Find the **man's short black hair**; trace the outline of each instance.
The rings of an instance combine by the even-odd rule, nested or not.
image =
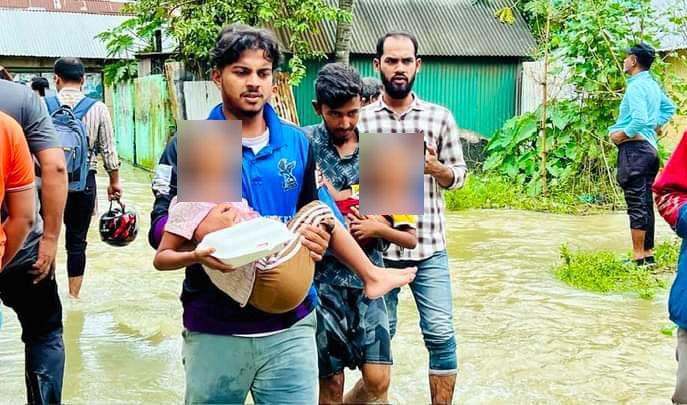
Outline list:
[[[414,46],[414,56],[417,57],[418,53],[418,41],[416,37],[412,33],[401,31],[393,31],[395,32],[390,32],[379,38],[376,48],[376,58],[381,58],[383,54],[384,50],[384,45],[386,40],[391,37],[401,38],[405,38],[410,39]]]
[[[264,51],[265,55],[272,64],[273,71],[277,70],[282,61],[282,55],[277,41],[271,32],[265,29],[259,29],[240,24],[233,24],[224,28],[217,37],[216,43],[214,48],[211,52],[212,63],[213,67],[220,69],[237,61],[243,52],[250,49],[259,49]]]
[[[372,98],[378,97],[380,95],[383,88],[383,83],[379,79],[372,77],[366,77],[362,79],[362,90],[361,95],[364,99],[369,100]]]
[[[655,59],[655,52],[654,48],[649,45],[645,43],[639,43],[632,47],[627,50],[627,53],[635,56],[638,62],[644,69],[649,70],[651,67]]]
[[[337,108],[343,105],[349,101],[354,97],[361,95],[362,87],[362,81],[360,75],[357,70],[349,65],[338,63],[330,63],[321,68],[315,82],[316,101],[332,108]]]
[[[81,60],[77,58],[73,57],[64,57],[57,60],[54,65],[54,73],[61,78],[66,81],[71,82],[77,82],[82,80],[85,74],[85,67]]]

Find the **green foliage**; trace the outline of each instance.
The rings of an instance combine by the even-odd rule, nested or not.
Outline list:
[[[604,136],[606,124],[602,122],[598,125],[603,128],[592,129],[588,118],[597,114],[610,115],[610,112],[594,111],[576,101],[563,101],[551,105],[547,110],[547,140],[546,145],[547,157],[546,174],[551,194],[572,194],[589,201],[589,196],[594,196],[593,200],[602,203],[618,204],[619,200],[614,178],[609,167],[614,163],[613,146]],[[541,110],[510,119],[492,138],[487,147],[488,157],[482,168],[487,172],[504,176],[526,191],[529,196],[541,195],[542,181],[540,174],[540,165],[542,150],[540,139],[541,121]]]
[[[554,77],[565,73],[568,83],[574,87],[576,93],[573,99],[555,101],[548,103],[545,124],[541,121],[542,109],[509,120],[491,139],[487,149],[488,157],[484,165],[485,171],[507,177],[523,188],[532,196],[542,194],[544,179],[552,193],[571,193],[587,201],[593,200],[618,206],[623,204],[615,179],[616,148],[610,141],[607,130],[615,121],[625,86],[625,75],[623,69],[624,49],[641,40],[657,46],[657,34],[662,27],[658,26],[657,13],[651,6],[650,0],[533,0],[518,3],[537,23],[540,30],[542,20],[550,20],[549,42],[545,42],[539,32],[539,45],[535,55],[550,55],[558,63],[551,64],[550,75]],[[665,62],[659,58],[651,69],[655,77],[666,89],[680,111],[687,111],[687,82],[669,71]],[[545,179],[541,172],[540,166],[544,156],[546,160]],[[540,132],[546,128],[546,145],[542,145]]]
[[[130,60],[121,60],[116,62],[105,65],[104,70],[104,80],[106,85],[111,86],[117,83],[131,80],[137,77],[137,62]]]
[[[608,251],[584,251],[572,252],[568,246],[562,245],[560,252],[563,263],[554,269],[557,278],[574,287],[593,292],[608,293],[624,293],[628,292],[637,293],[642,299],[652,299],[658,291],[667,287],[666,273],[671,273],[675,271],[679,250],[679,242],[675,240],[660,243],[655,249],[656,267],[639,267],[629,262],[627,258],[618,257],[616,253]]]
[[[265,26],[286,33],[289,39],[289,51],[293,54],[288,63],[292,84],[298,83],[305,75],[304,60],[322,57],[321,53],[314,50],[306,40],[306,36],[317,32],[320,21],[325,20],[339,21],[351,18],[349,14],[327,5],[324,0],[215,0],[201,1],[171,0],[139,0],[125,5],[125,12],[131,14],[132,18],[99,36],[107,45],[112,55],[151,50],[156,30],[161,30],[163,36],[172,39],[177,44],[175,51],[178,58],[186,63],[200,77],[207,77],[211,67],[209,54],[222,27],[232,23],[243,23],[255,26]]]
[[[505,176],[478,174],[470,174],[463,188],[446,192],[444,196],[447,209],[451,210],[474,209],[500,209],[505,208],[565,214],[587,214],[599,211],[599,207],[582,200],[570,193],[562,192],[544,197],[527,195],[526,190]]]

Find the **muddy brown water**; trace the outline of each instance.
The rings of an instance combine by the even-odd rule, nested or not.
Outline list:
[[[668,404],[675,380],[674,338],[661,334],[661,327],[668,326],[665,291],[649,302],[629,295],[602,295],[575,290],[558,281],[549,269],[557,260],[561,242],[584,248],[606,248],[623,252],[627,247],[626,217],[620,213],[584,217],[501,210],[471,210],[448,215],[455,326],[458,334],[460,371],[456,395],[456,404],[608,403]],[[64,251],[60,253],[57,276],[64,305],[65,341],[67,356],[63,401],[70,404],[182,403],[184,383],[181,359],[181,306],[178,299],[184,272],[157,273],[152,266],[153,252],[145,241],[152,198],[149,173],[127,166],[123,167],[125,201],[138,211],[143,230],[134,244],[124,248],[112,248],[99,241],[95,224],[89,235],[88,264],[82,296],[78,303],[67,298]],[[393,342],[394,360],[390,397],[394,403],[420,404],[428,401],[427,356],[419,331],[417,314],[411,294],[403,290],[399,311],[399,331]],[[15,404],[25,401],[23,378],[23,346],[15,313],[3,306],[4,321],[0,331],[0,403]],[[106,210],[103,186],[107,180],[100,176],[99,210]],[[658,239],[672,238],[670,230],[659,221]],[[347,373],[347,387],[355,383],[357,372]]]

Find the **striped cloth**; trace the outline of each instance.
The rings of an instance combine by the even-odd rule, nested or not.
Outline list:
[[[328,232],[332,234],[334,227],[334,216],[332,210],[324,203],[318,200],[316,200],[307,204],[299,210],[294,218],[289,222],[287,226],[291,231],[295,233],[305,225],[312,225],[317,226],[321,224],[324,225]],[[261,271],[267,271],[285,263],[295,255],[301,247],[300,238],[295,238],[289,243],[282,250],[269,257],[257,261],[256,268]]]
[[[282,266],[289,266],[290,262],[303,248],[299,237],[294,237],[287,245],[275,254],[240,267],[231,272],[224,273],[203,267],[206,273],[214,285],[243,307],[248,304],[255,284],[259,282],[260,272],[268,272]],[[328,232],[332,233],[334,225],[334,218],[331,210],[325,203],[315,200],[301,208],[287,226],[294,234],[305,225],[324,225]],[[190,213],[187,207],[195,207],[195,212],[206,212],[208,203],[181,203],[176,204],[170,208],[170,223],[174,224],[176,214],[184,213],[177,208],[183,205],[192,221],[197,222],[196,227],[201,223],[205,215],[195,215]],[[303,301],[312,282],[311,278],[307,283],[303,284],[303,291],[298,301],[293,303],[293,308]],[[185,238],[189,233],[179,231],[187,226],[173,227],[168,230]],[[294,272],[306,273],[306,269],[290,269]],[[311,276],[315,265],[312,261]]]
[[[116,150],[115,137],[111,116],[107,106],[102,102],[96,102],[87,113],[83,119],[88,131],[89,137],[89,155],[90,169],[95,171],[97,167],[97,154],[100,154],[103,158],[104,167],[108,173],[119,169],[120,163]],[[57,95],[61,105],[68,105],[72,107],[76,106],[85,96],[82,91],[72,88],[63,88]]]
[[[408,110],[401,114],[397,114],[380,99],[362,109],[358,129],[360,133],[379,133],[383,134],[398,133],[423,133],[427,145],[436,145],[439,161],[450,168],[454,175],[454,181],[447,189],[454,189],[463,185],[467,170],[459,137],[459,129],[452,114],[447,108],[421,100],[413,93],[414,99]],[[433,176],[424,175],[424,215],[418,217],[417,228],[418,243],[415,249],[405,249],[392,244],[385,254],[385,259],[396,260],[421,260],[431,257],[434,253],[446,249],[446,228],[444,210],[443,189]]]

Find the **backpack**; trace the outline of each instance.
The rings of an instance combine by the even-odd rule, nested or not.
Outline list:
[[[84,97],[73,109],[66,105],[61,105],[57,96],[45,97],[45,101],[56,131],[58,141],[65,153],[65,160],[68,177],[69,192],[79,192],[85,190],[87,177],[89,170],[89,137],[87,128],[82,120],[90,108],[96,103],[95,99]]]

